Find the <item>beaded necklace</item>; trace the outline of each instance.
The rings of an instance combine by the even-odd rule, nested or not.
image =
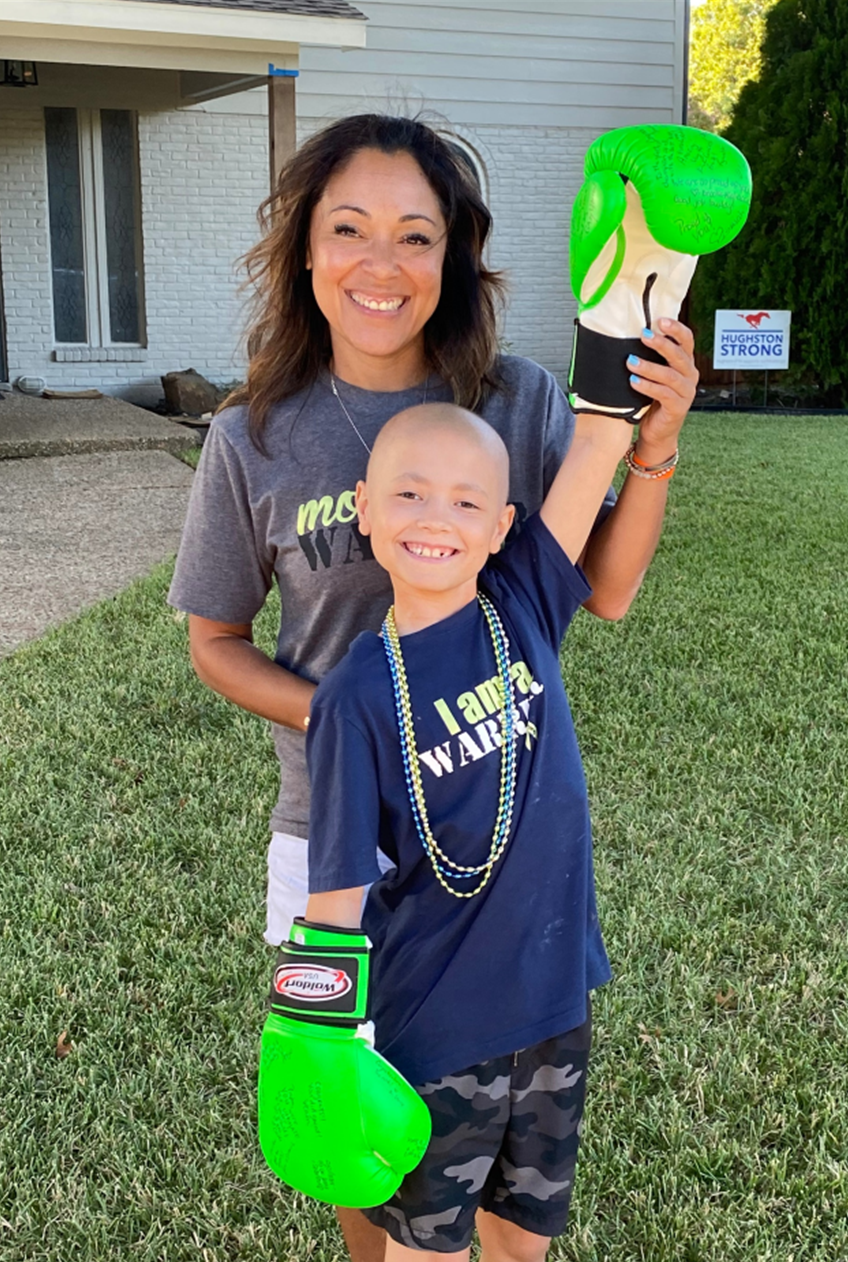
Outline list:
[[[515,715],[508,640],[498,613],[484,593],[478,593],[478,600],[488,625],[497,665],[503,707],[499,714],[501,729],[501,756],[498,810],[488,856],[481,865],[463,866],[450,859],[439,846],[429,825],[414,729],[411,699],[394,613],[394,605],[390,609],[383,624],[382,635],[392,680],[405,777],[417,833],[433,867],[437,879],[448,892],[458,898],[470,898],[480,893],[490,879],[495,864],[504,852],[509,841],[517,776],[517,757],[515,741]],[[456,890],[448,881],[469,880],[476,876],[483,877],[472,890]]]

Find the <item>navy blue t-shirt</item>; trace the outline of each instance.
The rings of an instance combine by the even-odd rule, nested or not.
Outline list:
[[[596,912],[587,793],[579,751],[559,667],[559,645],[572,616],[591,592],[581,572],[571,563],[537,514],[528,520],[520,535],[484,568],[478,584],[496,605],[509,640],[517,718],[518,770],[511,840],[482,893],[470,899],[454,899],[438,882],[417,833],[405,782],[390,673],[381,636],[365,631],[319,685],[313,701],[306,745],[312,790],[309,836],[310,892],[327,892],[372,883],[362,922],[373,945],[370,1005],[378,1049],[412,1084],[420,1084],[573,1029],[586,1019],[586,993],[611,977]],[[434,837],[453,861],[471,866],[486,860],[497,812],[500,770],[497,671],[489,629],[477,600],[451,616],[401,639],[429,820]],[[375,843],[395,866],[381,877]]]

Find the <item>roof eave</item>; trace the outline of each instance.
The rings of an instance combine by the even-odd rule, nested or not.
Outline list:
[[[0,16],[0,32],[5,56],[21,59],[90,64],[241,71],[259,75],[271,59],[283,64],[295,62],[300,45],[316,44],[347,48],[365,48],[366,19],[319,16],[195,5],[184,5],[136,0],[3,0]]]

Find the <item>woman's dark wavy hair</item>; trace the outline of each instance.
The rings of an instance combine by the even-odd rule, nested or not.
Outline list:
[[[260,206],[258,216],[263,233],[261,240],[241,259],[254,292],[252,316],[247,333],[249,364],[246,382],[228,396],[224,405],[247,404],[251,437],[262,451],[265,422],[272,406],[313,383],[331,355],[329,327],[315,300],[306,261],[311,215],[329,180],[360,151],[371,148],[387,154],[406,153],[414,158],[438,199],[448,230],[439,304],[424,328],[426,362],[452,389],[455,402],[473,410],[497,385],[497,307],[503,291],[502,278],[483,264],[483,251],[493,223],[468,163],[458,147],[418,119],[364,114],[340,119],[309,138],[284,167],[274,191]]]

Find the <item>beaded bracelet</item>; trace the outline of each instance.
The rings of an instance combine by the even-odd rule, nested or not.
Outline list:
[[[658,480],[670,478],[673,474],[679,459],[679,451],[675,450],[673,456],[661,464],[654,466],[647,466],[638,460],[635,454],[636,446],[635,442],[630,445],[624,457],[624,462],[631,473],[638,477],[648,480]]]

